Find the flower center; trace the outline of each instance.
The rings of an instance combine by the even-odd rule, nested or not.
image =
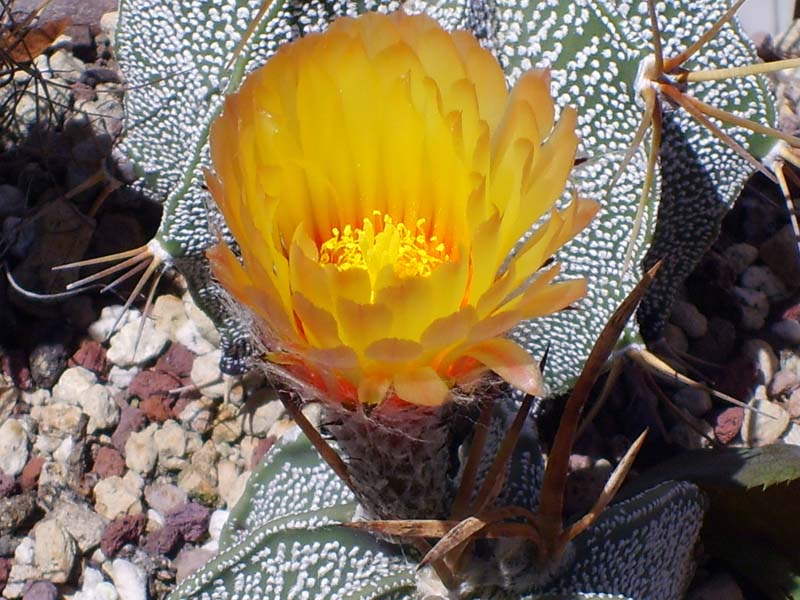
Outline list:
[[[416,234],[403,223],[395,224],[392,218],[377,211],[373,211],[374,220],[378,222],[378,232],[372,219],[364,218],[362,227],[354,228],[347,224],[342,232],[337,228],[332,228],[332,236],[320,246],[320,264],[332,264],[342,271],[353,268],[365,269],[369,272],[371,281],[375,281],[378,274],[386,265],[392,265],[396,275],[402,278],[411,277],[425,277],[430,275],[435,267],[450,260],[444,244],[435,236],[428,236],[424,229],[425,219],[416,220]]]

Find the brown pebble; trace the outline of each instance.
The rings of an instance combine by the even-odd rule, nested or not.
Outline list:
[[[723,444],[728,444],[736,437],[741,429],[744,418],[744,409],[740,407],[731,407],[722,411],[716,416],[714,424],[714,433],[717,440]]]
[[[110,368],[110,364],[106,356],[106,349],[97,341],[90,339],[83,339],[78,348],[68,361],[69,367],[78,366],[83,367],[91,371],[100,376],[104,377]]]
[[[108,557],[113,557],[125,545],[129,543],[136,543],[144,530],[146,519],[144,514],[140,513],[135,515],[129,515],[116,518],[108,524],[103,532],[100,544],[102,552]]]
[[[143,411],[144,415],[152,422],[162,423],[172,417],[171,412],[165,398],[158,396],[150,396],[140,402],[139,408]]]
[[[27,492],[36,488],[38,484],[38,479],[45,461],[43,457],[36,456],[29,459],[18,477],[18,482],[23,492]]]
[[[101,447],[98,451],[95,457],[92,471],[97,474],[103,479],[114,476],[123,476],[126,468],[125,461],[120,452],[111,447]]]

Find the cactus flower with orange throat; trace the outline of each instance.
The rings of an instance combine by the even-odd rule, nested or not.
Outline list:
[[[269,358],[324,398],[347,405],[375,405],[387,399],[428,406],[442,405],[457,387],[489,369],[525,393],[542,393],[542,379],[534,358],[503,335],[521,321],[562,310],[585,294],[585,280],[554,282],[560,266],[546,263],[554,252],[583,228],[597,210],[594,202],[575,198],[563,211],[555,208],[573,164],[577,144],[575,111],[565,107],[556,123],[547,71],[529,71],[508,91],[500,64],[468,31],[447,32],[429,17],[398,12],[388,15],[372,13],[335,21],[325,33],[310,35],[279,48],[266,65],[249,75],[239,92],[229,97],[210,134],[214,173],[207,176],[209,188],[239,246],[240,258],[223,241],[209,251],[213,272],[227,292],[253,315]],[[539,226],[520,247],[517,242],[538,222]]]

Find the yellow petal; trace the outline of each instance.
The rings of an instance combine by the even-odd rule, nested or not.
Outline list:
[[[340,297],[336,302],[336,316],[339,327],[339,333],[343,342],[360,352],[373,342],[388,336],[392,326],[392,314],[386,306],[375,304],[361,304]]]
[[[439,406],[445,402],[449,395],[449,387],[431,367],[421,367],[411,371],[398,373],[394,378],[393,382],[396,395],[401,399],[409,403],[424,406]]]
[[[423,349],[421,344],[413,340],[394,338],[385,338],[374,342],[367,347],[364,353],[367,359],[382,363],[410,363],[417,359],[422,355]]]
[[[382,402],[385,398],[391,384],[391,379],[386,376],[375,375],[365,377],[359,382],[358,391],[358,396],[359,402],[365,405],[376,405]]]
[[[331,313],[315,305],[300,292],[295,292],[292,297],[294,309],[303,326],[303,331],[308,342],[314,346],[325,347],[336,347],[341,345],[341,340],[339,339],[337,323]]]

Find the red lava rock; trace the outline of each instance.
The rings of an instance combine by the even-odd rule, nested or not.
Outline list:
[[[174,526],[180,531],[186,541],[194,543],[199,541],[206,535],[211,512],[208,508],[197,503],[193,502],[189,502],[173,509],[166,514],[164,520],[165,526]]]
[[[155,396],[162,398],[168,397],[168,392],[181,386],[180,378],[162,371],[147,370],[137,374],[132,381],[129,388],[129,393],[143,400]]]
[[[4,588],[8,580],[10,573],[12,564],[12,560],[9,558],[0,558],[0,592]]]
[[[156,530],[147,535],[144,543],[142,547],[146,553],[153,555],[170,555],[176,552],[184,542],[183,536],[179,528],[174,525],[167,525]]]
[[[4,473],[2,469],[0,469],[0,498],[4,498],[13,495],[17,490],[17,485],[14,478]]]
[[[52,582],[41,580],[31,584],[24,593],[22,600],[58,600],[59,596],[58,590]]]
[[[112,557],[125,545],[129,543],[136,543],[144,530],[146,519],[145,515],[141,513],[134,515],[130,515],[116,518],[108,524],[103,532],[100,544],[102,552],[108,557]]]
[[[26,492],[35,489],[37,486],[40,473],[45,461],[43,457],[36,456],[31,458],[25,465],[18,478],[19,485],[23,492]]]
[[[188,348],[179,343],[173,343],[169,348],[166,353],[159,358],[154,367],[154,370],[164,372],[173,375],[179,379],[181,379],[190,375],[195,356]]]
[[[125,406],[121,411],[118,425],[111,437],[112,442],[119,451],[123,450],[129,436],[132,431],[139,431],[145,427],[147,420],[142,410],[129,406]]]
[[[92,471],[104,479],[113,476],[122,476],[126,468],[125,461],[119,451],[111,447],[101,447],[96,454]]]
[[[741,407],[731,407],[722,411],[716,416],[714,424],[714,431],[716,439],[723,444],[728,444],[737,436],[742,426],[744,417],[744,409]]]
[[[33,383],[31,374],[26,355],[22,350],[13,350],[0,356],[0,366],[4,375],[10,377],[16,387],[26,391],[32,389]]]
[[[164,398],[157,396],[151,396],[140,402],[139,407],[150,421],[161,423],[171,418],[172,415],[169,406]]]
[[[793,320],[800,321],[800,302],[788,308],[782,313],[781,318],[784,320]]]
[[[107,374],[110,364],[106,356],[106,351],[104,347],[96,341],[89,339],[85,339],[81,342],[79,347],[68,361],[68,366],[81,366],[99,375],[104,376]]]

